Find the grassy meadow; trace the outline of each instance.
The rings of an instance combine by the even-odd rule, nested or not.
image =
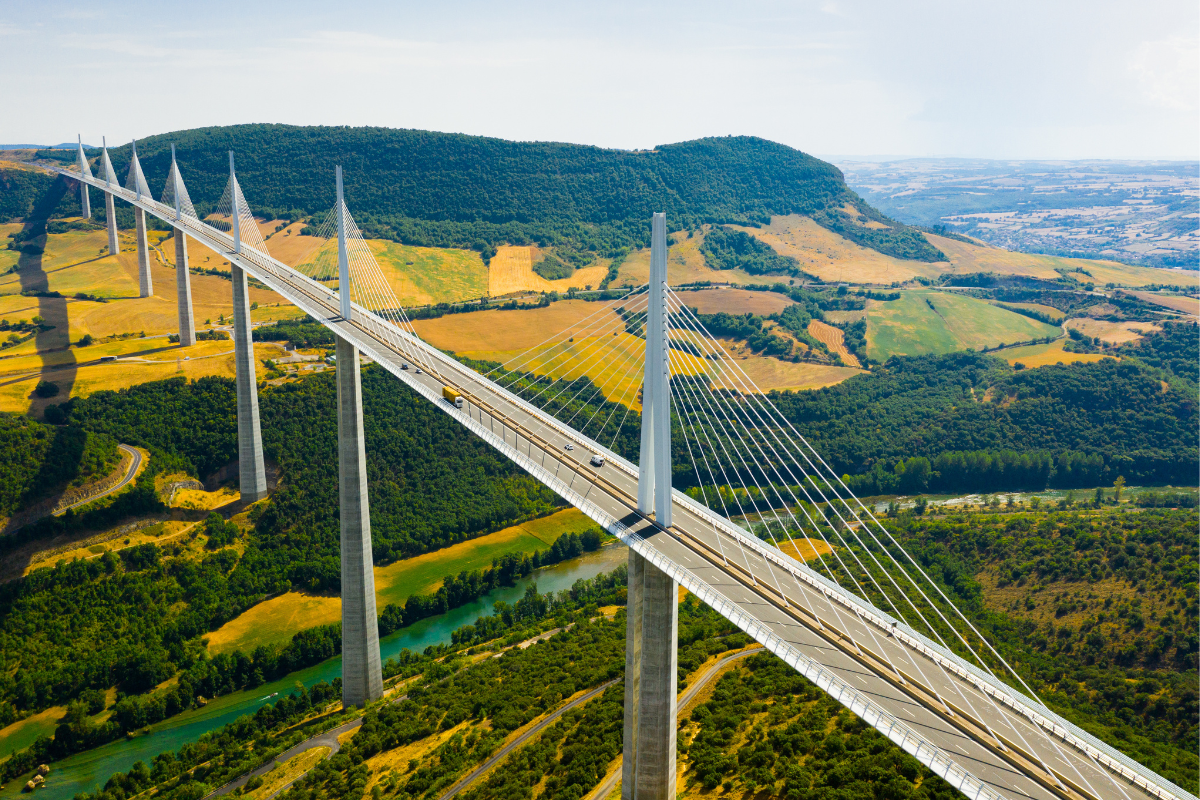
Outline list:
[[[869,301],[867,320],[868,355],[871,359],[882,361],[893,355],[941,354],[969,348],[979,349],[1042,337],[1061,335],[1061,329],[1003,309],[981,300],[945,292],[923,291],[903,291],[899,299],[891,301]]]

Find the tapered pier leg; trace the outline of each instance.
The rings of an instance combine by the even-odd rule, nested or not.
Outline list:
[[[88,185],[81,180],[79,183],[81,210],[81,217],[86,220],[91,218],[90,198],[88,190]]]
[[[153,292],[145,215],[144,209],[134,206],[139,277],[140,298],[152,296]]]
[[[678,587],[674,580],[637,554],[630,550],[628,602],[626,672],[625,738],[623,765],[622,800],[672,800],[676,797],[677,651],[678,609],[677,602]]]
[[[108,191],[104,192],[105,198],[106,222],[108,238],[108,248],[111,255],[115,256],[119,251],[119,247],[114,199],[112,193]]]
[[[357,347],[338,336],[336,345],[338,416],[339,497],[340,505],[342,612],[343,707],[362,706],[381,697],[383,692],[373,571],[373,563],[366,470],[360,365]]]
[[[181,346],[190,346],[196,342],[188,259],[186,235],[182,229],[176,229],[174,234],[179,332]]]
[[[237,401],[240,489],[242,500],[254,502],[268,495],[262,446],[252,333],[246,273],[234,262],[231,267],[233,283],[234,335]]]

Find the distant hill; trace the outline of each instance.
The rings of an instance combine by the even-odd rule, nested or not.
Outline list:
[[[500,244],[554,244],[585,253],[610,254],[647,243],[651,211],[666,211],[672,231],[707,223],[768,224],[772,216],[800,213],[860,244],[897,257],[930,261],[943,257],[918,232],[879,213],[847,187],[838,168],[789,147],[755,137],[710,138],[660,146],[650,151],[624,151],[561,143],[508,141],[494,138],[386,128],[312,127],[258,124],[194,129],[139,140],[138,151],[151,188],[157,193],[168,173],[171,143],[175,144],[185,180],[198,211],[210,210],[222,191],[228,172],[227,150],[235,150],[240,183],[256,213],[298,217],[327,211],[334,201],[333,165],[344,165],[347,200],[364,228],[375,235],[408,243],[468,247],[486,251]],[[130,156],[130,146],[110,149],[115,169],[124,176]]]

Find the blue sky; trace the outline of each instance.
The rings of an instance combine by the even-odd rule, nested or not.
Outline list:
[[[524,140],[557,140],[638,149],[707,135],[754,134],[821,155],[940,155],[1003,158],[1199,158],[1200,6],[1195,0],[954,2],[821,0],[786,2],[413,2],[171,3],[131,1],[0,3],[0,61],[5,113],[0,114],[0,142],[60,142],[82,133],[86,142],[110,142],[197,126],[249,122],[372,125],[453,131]]]

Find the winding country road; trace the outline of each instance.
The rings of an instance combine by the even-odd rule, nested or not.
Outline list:
[[[126,474],[120,482],[105,490],[85,498],[54,513],[54,516],[59,516],[72,509],[85,505],[119,490],[131,482],[136,475],[142,461],[142,456],[140,452],[133,448],[124,444],[118,444],[118,448],[132,457],[131,462]]]
[[[609,681],[564,705],[539,722],[532,728],[504,747],[486,762],[440,797],[439,800],[449,800],[464,790],[514,750],[520,747],[558,719],[565,712],[589,701],[617,682],[623,679],[619,678]]]

